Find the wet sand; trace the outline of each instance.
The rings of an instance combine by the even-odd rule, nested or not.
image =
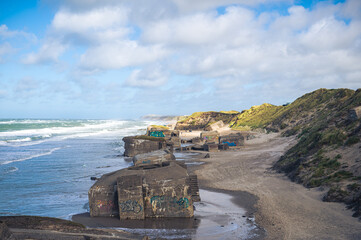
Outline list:
[[[325,192],[318,189],[308,189],[298,184],[292,182],[282,174],[277,173],[270,168],[284,152],[296,143],[296,139],[281,137],[277,134],[256,134],[256,138],[246,141],[246,145],[239,149],[210,153],[211,158],[204,158],[205,152],[180,153],[178,158],[186,161],[189,171],[198,174],[199,187],[203,189],[200,193],[202,202],[195,204],[196,210],[195,219],[182,220],[178,219],[172,223],[166,220],[167,224],[154,225],[154,219],[147,222],[151,225],[138,224],[131,226],[113,226],[103,225],[106,221],[92,225],[83,221],[78,221],[88,226],[99,227],[115,227],[131,233],[138,237],[146,235],[152,238],[181,239],[361,239],[361,221],[352,217],[352,213],[343,204],[322,202],[322,197]],[[97,218],[84,217],[91,221]]]
[[[256,138],[245,142],[245,146],[238,150],[210,153],[210,158],[198,159],[205,164],[190,167],[198,176],[199,183],[201,188],[212,188],[238,192],[237,203],[246,208],[251,215],[254,210],[256,223],[266,230],[266,239],[361,239],[361,221],[351,216],[352,212],[346,209],[344,204],[323,202],[322,197],[325,192],[318,189],[308,189],[298,184],[292,182],[282,174],[277,173],[270,168],[285,151],[296,143],[295,138],[285,138],[275,134],[257,134]],[[252,203],[244,197],[246,192],[257,197],[256,209],[251,208]]]
[[[200,194],[203,201],[194,203],[195,209],[195,214],[194,218],[179,218],[157,219],[133,220],[120,220],[116,218],[107,218],[101,217],[91,218],[88,213],[74,215],[72,221],[83,224],[88,227],[95,228],[108,228],[125,231],[132,234],[136,237],[148,236],[152,239],[245,239],[264,239],[264,230],[260,228],[255,224],[253,215],[249,215],[246,209],[242,208],[234,201],[239,195],[239,193],[228,191],[214,191],[201,189]],[[255,199],[250,199],[247,201],[255,203]]]

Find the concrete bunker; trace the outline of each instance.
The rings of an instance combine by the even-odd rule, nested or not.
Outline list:
[[[200,201],[197,179],[197,175],[189,175],[186,168],[182,164],[178,164],[178,161],[171,160],[155,164],[138,165],[103,175],[90,189],[88,193],[89,198],[90,214],[93,217],[101,216],[104,217],[118,217],[121,219],[139,219],[150,218],[173,217],[193,217],[193,202]]]
[[[212,143],[218,144],[219,140],[219,133],[216,131],[203,131],[205,132],[201,132],[200,137],[205,144]]]
[[[178,148],[181,146],[181,142],[180,133],[178,130],[171,130],[167,127],[159,126],[152,126],[152,125],[147,128],[147,136],[158,137],[162,137],[169,143],[173,144],[174,147]]]
[[[130,157],[134,157],[134,156],[139,154],[146,153],[162,149],[168,149],[172,150],[173,149],[171,144],[167,144],[167,143],[164,138],[160,137],[156,137],[141,135],[139,136],[135,136],[125,137],[123,138],[125,151],[124,152],[124,156]]]
[[[230,147],[236,147],[243,146],[244,144],[244,136],[242,134],[238,133],[234,134],[233,134],[222,136],[219,139],[219,143],[222,144],[226,144]]]

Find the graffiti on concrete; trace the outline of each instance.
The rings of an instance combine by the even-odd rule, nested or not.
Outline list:
[[[152,133],[151,131],[149,135],[155,137],[165,137],[162,131],[152,131]]]
[[[188,208],[189,206],[189,202],[188,198],[182,197],[178,199],[176,198],[178,197],[164,196],[153,196],[151,199],[151,204],[153,208],[178,208],[179,210],[181,209]]]
[[[114,202],[110,200],[97,200],[96,203],[96,207],[103,211],[110,211],[112,210],[114,206]]]
[[[204,140],[209,141],[217,141],[218,139],[218,137],[216,136],[204,136]]]
[[[128,200],[119,203],[122,212],[133,212],[137,213],[141,212],[143,208],[142,207],[138,202],[139,201],[133,200]]]
[[[223,141],[223,144],[228,144],[228,146],[236,146],[238,145],[234,142]]]

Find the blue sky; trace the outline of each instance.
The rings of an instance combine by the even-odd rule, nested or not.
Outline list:
[[[0,1],[0,118],[101,118],[134,119],[146,114],[171,115],[183,115],[198,111],[241,110],[267,102],[278,105],[293,101],[299,96],[319,88],[347,88],[356,89],[361,87],[361,0],[334,1],[266,0],[210,0],[206,1],[174,0],[165,1],[159,0],[66,0],[62,1],[40,0],[15,1]]]

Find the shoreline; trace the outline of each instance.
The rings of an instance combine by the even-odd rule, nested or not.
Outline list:
[[[118,218],[100,217],[90,217],[89,213],[84,213],[71,216],[73,222],[82,224],[88,228],[101,229],[110,229],[124,231],[135,236],[147,236],[151,239],[218,239],[222,238],[229,239],[248,239],[257,240],[264,239],[265,235],[265,231],[256,224],[251,209],[255,210],[254,205],[256,201],[255,197],[247,192],[231,191],[207,188],[208,189],[200,189],[200,193],[203,198],[201,202],[194,203],[195,209],[195,215],[191,218],[147,218],[143,220],[119,220]],[[246,209],[244,202],[249,204]]]
[[[214,152],[192,151],[183,153],[194,153],[185,158],[186,163],[203,163],[201,164],[188,164],[189,172],[198,175],[199,189],[232,196],[230,201],[247,212],[241,217],[253,223],[258,227],[257,237],[249,237],[252,239],[359,239],[361,235],[361,222],[357,218],[353,218],[351,210],[347,210],[345,204],[330,202],[321,201],[324,192],[319,189],[309,189],[291,181],[283,174],[278,173],[271,169],[276,160],[297,141],[291,137],[286,138],[274,133],[268,134],[262,134],[258,133],[254,139],[246,141],[244,146],[238,149],[231,149],[227,151]],[[118,231],[119,235],[126,236],[130,239],[139,239],[139,233]],[[100,230],[111,231],[117,231],[106,229],[111,226],[90,225],[84,224]],[[196,224],[185,222],[180,229],[194,229],[189,224]],[[205,154],[210,154],[210,158],[204,158]],[[218,223],[215,227],[224,227]],[[214,214],[223,213],[218,210]],[[176,224],[182,221],[175,220]],[[113,220],[120,222],[117,218]],[[91,220],[90,216],[85,217]]]

